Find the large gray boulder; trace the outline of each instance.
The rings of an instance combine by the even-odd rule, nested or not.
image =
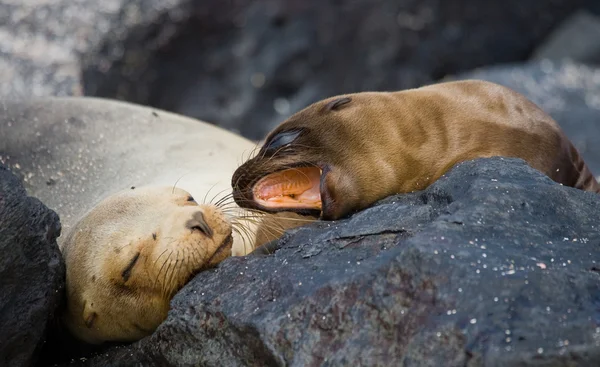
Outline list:
[[[517,62],[527,59],[536,47],[574,11],[594,5],[596,0],[521,1],[438,0],[312,0],[229,1],[217,0],[51,0],[0,0],[0,76],[0,96],[49,96],[86,95],[116,98],[161,108],[215,123],[254,139],[262,138],[267,131],[295,111],[311,102],[334,94],[367,90],[394,90],[418,86],[450,74],[493,63]]]
[[[152,336],[126,347],[115,348],[86,361],[74,360],[73,365],[101,366],[132,365],[157,366],[323,366],[344,365],[392,366],[599,366],[600,358],[600,195],[561,186],[517,159],[491,158],[460,163],[425,191],[389,198],[345,220],[317,223],[288,232],[277,244],[275,253],[228,259],[216,269],[199,274],[174,298],[169,317]]]
[[[27,195],[19,179],[0,164],[0,366],[30,366],[35,363],[46,340],[46,335],[49,329],[57,324],[56,313],[63,296],[65,271],[63,261],[58,248],[56,240],[61,231],[58,215],[47,207],[37,199]]]

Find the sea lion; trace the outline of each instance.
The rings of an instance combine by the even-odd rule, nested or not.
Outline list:
[[[66,276],[68,305],[64,319],[69,330],[80,339],[93,344],[109,341],[133,341],[150,334],[166,317],[171,297],[197,272],[215,265],[231,255],[233,241],[231,224],[219,209],[211,205],[199,205],[189,193],[179,188],[152,186],[141,188],[134,188],[111,195],[96,206],[78,222],[63,243],[61,250],[66,263]]]
[[[424,190],[458,162],[483,157],[501,156],[522,158],[531,166],[547,175],[556,182],[584,190],[600,192],[600,187],[576,149],[552,118],[524,96],[508,88],[487,81],[467,80],[441,83],[397,92],[368,92],[336,96],[317,102],[294,114],[268,134],[260,151],[237,169],[232,177],[234,199],[240,206],[268,212],[293,211],[308,215],[320,215],[322,219],[335,220],[367,207],[376,201],[393,194]]]
[[[91,344],[99,344],[107,341],[130,342],[151,334],[166,317],[171,299],[196,273],[215,266],[228,257],[247,255],[262,244],[280,237],[284,230],[305,223],[303,219],[294,219],[294,213],[262,216],[253,215],[249,222],[245,215],[228,215],[235,207],[224,207],[219,204],[200,204],[185,190],[171,186],[146,186],[131,188],[111,195],[92,208],[69,232],[61,247],[66,266],[67,308],[63,318],[66,325],[74,336]],[[234,224],[243,225],[243,229],[234,232]]]
[[[62,319],[67,327],[77,338],[95,344],[107,341],[126,342],[136,340],[151,333],[165,319],[171,297],[197,272],[213,266],[230,255],[245,255],[261,244],[279,237],[285,228],[302,224],[302,218],[294,219],[292,213],[246,218],[227,197],[231,175],[244,156],[257,147],[254,142],[210,124],[166,112],[125,103],[94,98],[49,98],[18,102],[6,102],[0,112],[0,132],[0,160],[24,179],[30,195],[36,196],[59,214],[63,230],[58,240],[67,268],[66,305]]]

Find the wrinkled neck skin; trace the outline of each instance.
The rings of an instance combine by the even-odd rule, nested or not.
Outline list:
[[[458,162],[479,158],[497,156],[520,158],[559,183],[590,191],[600,191],[599,187],[576,150],[552,118],[523,96],[505,87],[484,81],[461,81],[438,84],[399,92],[366,92],[332,97],[316,103],[293,115],[270,133],[258,154],[237,169],[232,178],[235,199],[239,206],[270,212],[294,211],[300,214],[318,216],[327,220],[340,219],[365,208],[390,195],[423,190],[438,179]]]

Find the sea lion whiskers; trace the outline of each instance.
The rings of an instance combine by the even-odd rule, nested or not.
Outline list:
[[[157,273],[155,281],[155,286],[157,282],[158,283],[162,285],[160,286],[163,287],[163,283],[160,283],[160,275],[162,272],[165,266],[169,261],[172,255],[173,251],[173,249],[171,248],[167,257],[163,262],[160,268],[158,273]]]
[[[264,212],[257,210],[248,210],[256,213],[258,214],[249,214],[244,216],[243,219],[252,218],[261,219],[268,216],[268,217],[273,219],[274,220],[279,220],[294,221],[306,223],[311,223],[315,221],[314,217],[309,219],[297,218],[280,218]]]
[[[163,276],[161,284],[161,288],[164,288],[174,283],[176,279],[174,279],[176,273],[180,273],[182,269],[192,275],[206,268],[209,264],[205,264],[201,268],[195,269],[189,261],[192,256],[196,263],[201,263],[207,260],[207,254],[201,254],[200,252],[201,246],[187,246],[182,248],[177,248],[175,255],[175,262],[173,263],[172,259],[173,251],[171,251],[167,260],[168,265]],[[166,245],[169,246],[178,240],[174,238],[170,238],[170,242]],[[164,262],[156,278],[159,279],[165,264]],[[171,287],[175,293],[181,285],[177,284],[175,287],[171,286]],[[171,295],[163,289],[162,293],[169,298]],[[163,251],[160,256],[165,252]],[[164,239],[169,239],[168,237]]]
[[[249,159],[253,158],[254,154],[259,150],[261,146],[261,141],[257,142],[253,145],[252,149],[242,151],[241,156],[241,161],[244,162],[248,160]],[[244,154],[248,152],[248,156],[245,158],[244,159]],[[238,162],[237,166],[239,167],[242,163]]]
[[[255,218],[249,217],[243,218],[251,223],[257,224],[257,235],[264,235],[262,236],[268,240],[260,242],[268,242],[271,240],[279,238],[281,233],[285,229],[281,226],[277,227],[275,225],[261,222],[256,220]]]
[[[194,172],[189,172],[187,173],[186,173],[180,176],[175,182],[172,188],[172,192],[171,192],[173,195],[176,188],[177,183],[185,176]]]
[[[240,236],[243,242],[242,243],[245,255],[253,251],[255,247],[254,242],[255,244],[255,239],[256,233],[248,229],[246,225],[239,223],[236,226],[236,231]],[[245,222],[254,223],[251,221],[247,221]],[[242,231],[242,233],[239,232]]]
[[[254,146],[246,160],[250,159],[256,156],[256,155],[260,150],[262,146],[261,142],[259,140]]]
[[[250,237],[252,242],[259,245],[269,242],[280,237],[288,229],[294,228],[314,221],[314,218],[305,218],[297,214],[291,212],[285,213],[270,214],[257,210],[251,210],[245,209],[245,212],[240,214],[235,220],[236,222],[253,224],[255,229],[252,233],[255,237]],[[258,246],[253,246],[254,248]]]
[[[203,196],[202,204],[205,204],[206,202],[207,197],[210,192],[218,183],[219,182],[217,182],[213,184],[205,194],[204,198]]]
[[[261,146],[262,148],[261,141],[257,141],[259,142],[254,143],[252,149],[242,151],[240,156],[242,161],[238,160],[236,166],[236,167],[240,167],[242,165],[248,160],[253,158],[256,157],[257,152],[261,152],[260,151]],[[248,157],[244,158],[244,153],[248,153]]]
[[[214,204],[217,208],[221,208],[221,204],[225,203],[226,204],[227,204],[227,200],[233,200],[233,192],[232,194],[231,192],[224,196],[215,203]]]
[[[193,257],[193,262],[196,263],[197,263],[202,260],[201,259],[197,259],[196,256],[198,254],[196,250],[194,249],[188,252],[192,253],[191,254],[192,259]],[[190,262],[189,266],[190,265],[192,271],[195,271],[196,269],[195,270]],[[187,248],[186,250],[188,250]]]
[[[157,265],[156,264],[160,258],[164,254],[168,251],[169,251],[169,250],[168,246],[156,259],[153,264],[153,265]]]
[[[220,209],[221,211],[230,223],[231,223],[232,219],[237,217],[240,216],[240,212],[239,208],[233,207],[228,207],[230,208],[226,208]]]
[[[209,204],[212,204],[216,198],[217,197],[224,192],[229,190],[231,189],[227,188],[225,189],[224,189],[220,191],[216,194],[213,197],[209,202]]]
[[[183,251],[183,257],[182,261],[183,265],[188,273],[192,274],[192,277],[196,271],[189,260],[193,258],[194,258],[193,253],[193,251],[189,251],[189,248],[184,248]],[[189,254],[191,253],[192,255]]]
[[[178,248],[176,252],[175,262],[170,261],[164,276],[164,283],[165,287],[163,287],[163,293],[165,297],[169,297],[171,293],[174,289],[170,291],[169,290],[166,286],[168,284],[172,284],[172,277],[179,261],[179,259],[180,249]]]
[[[227,201],[229,202],[222,203],[218,208],[221,212],[226,213],[232,213],[239,212],[242,210],[241,209],[236,203],[232,201]],[[233,199],[228,199],[231,200]]]
[[[240,240],[241,238],[243,249],[244,249],[244,253],[248,253],[251,251],[247,251],[248,247],[248,241],[251,241],[251,235],[246,227],[238,223],[236,223],[232,222],[232,231],[239,235]]]

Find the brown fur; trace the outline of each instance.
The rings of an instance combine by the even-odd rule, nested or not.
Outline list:
[[[63,318],[67,326],[75,336],[90,343],[99,343],[105,341],[133,341],[150,334],[166,317],[172,296],[197,272],[215,265],[231,255],[232,237],[232,228],[219,209],[211,205],[198,205],[186,191],[169,187],[147,187],[124,191],[108,197],[92,209],[73,229],[61,247],[67,270],[67,309]]]
[[[557,182],[584,190],[600,192],[600,187],[577,151],[553,119],[525,97],[508,88],[489,82],[471,80],[444,83],[398,92],[368,92],[332,97],[313,104],[290,117],[267,136],[266,143],[256,157],[249,160],[236,170],[231,180],[237,205],[268,211],[254,201],[252,190],[254,184],[268,174],[291,167],[306,166],[318,166],[324,171],[321,180],[322,219],[337,219],[364,208],[389,195],[425,189],[458,162],[483,157],[501,156],[521,158]],[[268,144],[290,130],[301,132],[291,143],[269,150]],[[319,214],[306,210],[296,210],[305,214]],[[294,210],[292,207],[271,210]]]

